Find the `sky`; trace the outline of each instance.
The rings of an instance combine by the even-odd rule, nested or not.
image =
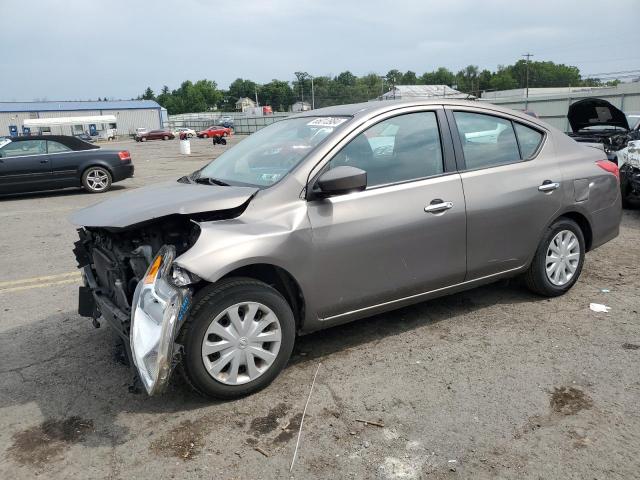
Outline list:
[[[293,80],[295,71],[305,71],[315,76],[337,74],[347,69],[358,76],[373,72],[383,75],[391,69],[413,70],[419,75],[443,65],[454,72],[470,64],[492,70],[520,59],[523,53],[534,53],[533,60],[546,60],[578,66],[583,74],[640,69],[640,51],[637,47],[640,0],[618,0],[609,3],[598,0],[487,0],[481,1],[431,0],[235,0],[231,1],[197,0],[111,1],[41,0],[25,9],[8,0],[0,0],[2,23],[0,30],[0,101],[81,100],[101,98],[126,99],[140,95],[148,85],[157,93],[165,84],[174,90],[185,80],[210,79],[224,89],[239,76],[264,84],[272,79]]]

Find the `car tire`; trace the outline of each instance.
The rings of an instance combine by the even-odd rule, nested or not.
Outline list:
[[[91,166],[84,171],[81,178],[83,188],[90,193],[103,193],[109,190],[112,184],[112,177],[110,172],[106,168],[98,166]]]
[[[147,140],[147,138],[145,137],[143,137],[139,140],[142,142],[146,142]]]
[[[202,138],[206,138],[204,139],[208,138],[208,134],[204,134],[203,133]]]
[[[170,138],[166,135],[161,138],[165,141],[169,139]]]
[[[220,140],[220,144],[222,145],[226,145],[227,144],[227,140],[225,138],[221,138]]]
[[[551,225],[544,234],[535,254],[532,262],[524,277],[527,287],[533,292],[541,296],[552,297],[563,295],[575,284],[579,277],[584,263],[586,249],[584,235],[578,224],[569,218],[560,218]]]
[[[283,369],[290,358],[294,343],[296,330],[294,316],[290,306],[281,294],[266,283],[246,278],[231,278],[203,288],[195,296],[190,314],[179,334],[179,342],[184,348],[180,369],[187,383],[197,392],[206,397],[222,399],[234,399],[254,393],[269,385]],[[275,338],[280,337],[280,341],[263,342],[258,350],[252,336],[234,328],[229,312],[238,312],[238,318],[251,312],[249,304],[257,309],[254,318],[265,319],[272,314],[275,321],[269,324],[261,334],[270,334]],[[206,356],[205,339],[211,346],[213,342],[225,342],[231,346]],[[272,356],[268,361],[251,354],[253,368],[249,367],[250,349],[263,354],[265,342]],[[229,341],[211,332],[225,323],[225,335],[229,335]],[[230,328],[232,332],[240,332],[241,337],[228,333]],[[236,380],[234,384],[234,360]],[[217,372],[216,366],[224,368]],[[251,373],[257,376],[251,380]],[[225,362],[224,356],[231,359]]]

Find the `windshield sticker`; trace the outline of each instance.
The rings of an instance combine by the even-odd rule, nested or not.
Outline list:
[[[339,117],[321,117],[313,120],[307,123],[307,126],[328,127],[332,127],[334,128],[347,121],[347,118]]]
[[[0,149],[9,143],[11,143],[11,140],[6,138],[2,139],[0,137]]]

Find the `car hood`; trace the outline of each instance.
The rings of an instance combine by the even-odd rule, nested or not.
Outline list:
[[[594,126],[616,126],[629,130],[629,125],[626,117],[624,113],[609,102],[605,100],[596,98],[590,98],[581,100],[570,105],[567,116],[573,132],[577,133],[584,128]]]
[[[200,184],[172,181],[135,189],[78,211],[70,217],[71,222],[78,226],[112,228],[124,228],[165,216],[175,214],[185,215],[234,209],[240,207],[255,195],[258,189],[251,187],[204,185]]]

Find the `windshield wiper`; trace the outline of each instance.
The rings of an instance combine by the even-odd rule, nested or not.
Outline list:
[[[231,185],[221,180],[211,177],[198,177],[194,179],[195,183],[214,185],[225,186],[229,186]]]

